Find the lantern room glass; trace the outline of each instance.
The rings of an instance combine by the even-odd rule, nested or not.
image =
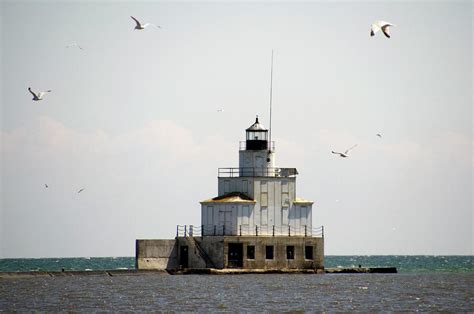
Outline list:
[[[267,131],[247,131],[246,134],[246,140],[255,140],[266,141],[267,139]]]

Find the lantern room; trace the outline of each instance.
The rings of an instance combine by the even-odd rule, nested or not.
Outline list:
[[[246,129],[246,150],[268,150],[268,131],[263,125],[259,123],[258,117],[257,115],[255,123]]]

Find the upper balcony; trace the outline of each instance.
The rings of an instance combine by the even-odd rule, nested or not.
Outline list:
[[[246,145],[246,141],[240,141],[239,144],[239,149],[240,151],[245,150],[246,150],[247,146]],[[272,141],[270,147],[270,149],[273,153],[275,150],[275,143],[276,142]]]
[[[287,168],[265,167],[237,167],[233,168],[218,168],[218,177],[295,177],[298,173],[296,168]]]

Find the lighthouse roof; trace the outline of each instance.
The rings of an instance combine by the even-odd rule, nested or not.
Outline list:
[[[221,196],[215,197],[214,198],[203,201],[200,203],[255,203],[257,202],[245,194],[244,193],[236,192],[232,192]]]
[[[292,202],[295,204],[303,204],[301,205],[308,204],[313,204],[314,202],[309,200],[303,199],[305,198],[296,197],[294,201]]]
[[[247,131],[267,131],[264,126],[260,123],[259,122],[258,117],[257,115],[255,123],[250,126],[250,127],[245,130]]]

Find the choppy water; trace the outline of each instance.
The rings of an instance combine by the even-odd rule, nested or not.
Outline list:
[[[325,267],[329,268],[334,267],[356,267],[361,264],[364,267],[389,266],[397,267],[399,272],[406,273],[457,272],[474,272],[473,262],[474,262],[473,256],[325,256]],[[0,259],[0,272],[31,271],[59,271],[63,268],[66,270],[101,270],[124,269],[135,269],[135,257],[93,257],[91,258],[58,258],[36,259]]]
[[[276,275],[191,275],[175,276],[145,273],[120,275],[111,277],[103,275],[15,278],[0,278],[0,311],[28,311],[32,310],[53,311],[138,311],[249,311],[253,312],[270,311],[360,311],[364,312],[383,311],[431,311],[474,312],[474,273],[472,256],[325,256],[325,267],[344,267],[397,266],[399,274],[374,274]],[[115,258],[8,259],[0,260],[0,271],[58,271],[62,268],[69,270],[134,269],[134,257]]]
[[[474,311],[474,273],[435,273],[427,274],[403,273],[401,274],[275,275],[189,275],[177,276],[150,274],[115,276],[39,277],[20,279],[0,279],[0,309],[8,311],[27,311],[31,310],[56,311],[205,311],[249,311],[253,312],[272,311],[359,311],[367,312],[382,311],[436,311],[465,312]]]

